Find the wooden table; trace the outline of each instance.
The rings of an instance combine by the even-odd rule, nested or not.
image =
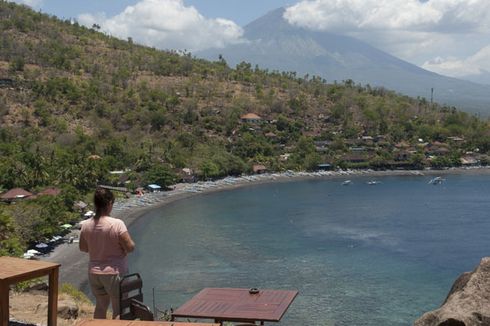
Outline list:
[[[203,323],[176,322],[160,321],[146,321],[124,320],[117,320],[92,319],[88,320],[83,320],[76,324],[76,326],[219,326],[219,324]]]
[[[49,279],[48,306],[48,326],[56,326],[57,320],[58,281],[59,269],[60,264],[34,260],[29,260],[18,258],[2,256],[0,259],[0,326],[8,326],[9,322],[9,291],[10,285],[23,281],[43,276],[48,275]]]
[[[299,291],[277,290],[272,290],[264,289],[255,294],[249,293],[249,289],[231,288],[206,288],[201,291],[189,301],[176,310],[172,315],[175,318],[184,318],[213,319],[221,324],[225,321],[236,322],[254,322],[258,321],[263,325],[264,322],[278,322],[282,317],[290,305],[297,295]]]

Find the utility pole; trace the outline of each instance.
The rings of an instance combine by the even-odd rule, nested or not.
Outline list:
[[[431,106],[433,104],[433,100],[434,88],[431,88]]]

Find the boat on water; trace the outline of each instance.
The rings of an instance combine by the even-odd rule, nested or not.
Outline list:
[[[439,176],[437,177],[436,177],[432,179],[428,182],[429,184],[438,185],[444,183],[442,182],[446,180]]]
[[[342,182],[343,187],[344,186],[352,184],[352,181],[350,180],[346,180]]]
[[[370,185],[376,185],[381,183],[380,181],[374,180],[370,180],[372,181],[368,181],[367,184]]]

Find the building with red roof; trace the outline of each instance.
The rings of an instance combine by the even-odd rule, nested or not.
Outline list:
[[[262,121],[262,117],[261,117],[254,113],[248,113],[244,115],[243,115],[240,117],[242,122],[249,123],[258,123]]]
[[[38,193],[38,196],[43,195],[57,196],[58,195],[61,193],[61,190],[57,188],[51,187],[49,188],[47,188],[42,191]]]
[[[21,188],[14,188],[0,195],[0,199],[3,201],[7,201],[9,202],[17,200],[31,197],[33,194]]]

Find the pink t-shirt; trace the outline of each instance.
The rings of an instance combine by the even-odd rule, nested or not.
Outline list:
[[[91,218],[82,222],[80,237],[85,239],[88,246],[89,258],[89,273],[96,274],[117,274],[124,275],[128,272],[126,255],[119,242],[120,235],[127,231],[127,227],[122,220],[106,216],[97,219]]]

